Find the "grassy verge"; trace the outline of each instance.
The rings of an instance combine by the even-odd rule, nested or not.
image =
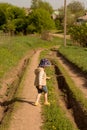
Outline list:
[[[59,101],[59,97],[57,93],[56,95],[55,83],[56,85],[55,80],[54,68],[52,67],[48,67],[46,71],[47,71],[47,75],[50,76],[52,76],[51,81],[50,79],[47,83],[49,93],[48,91],[48,94],[49,96],[48,97],[51,104],[50,106],[42,106],[44,123],[42,127],[42,130],[76,130],[76,127],[75,129],[71,122],[67,117],[62,108],[60,107],[59,103],[58,99]],[[47,53],[49,53],[45,51],[45,53],[44,51],[41,55],[41,57],[47,57]]]
[[[84,48],[76,46],[71,46],[67,45],[66,47],[61,46],[59,49],[59,52],[71,62],[73,63],[81,69],[82,71],[87,73],[87,57],[86,59],[87,55],[87,48]]]
[[[80,89],[78,89],[78,86],[77,88],[74,82],[70,77],[68,74],[68,72],[64,69],[63,65],[62,67],[61,65],[56,58],[54,61],[53,59],[53,61],[56,66],[58,66],[59,69],[63,76],[64,76],[65,80],[68,85],[70,90],[71,90],[73,98],[77,99],[75,100],[77,101],[82,105],[83,109],[87,111],[87,101],[84,95]]]
[[[28,51],[32,49],[43,48],[49,48],[53,46],[57,45],[59,44],[57,43],[62,44],[62,39],[57,38],[53,38],[52,41],[46,41],[42,40],[39,36],[35,37],[37,36],[24,36],[8,37],[9,36],[2,38],[1,42],[0,43],[0,78],[2,78],[4,74],[10,70],[11,70],[12,67],[18,64],[19,60],[25,55],[26,55],[27,52],[30,52]]]

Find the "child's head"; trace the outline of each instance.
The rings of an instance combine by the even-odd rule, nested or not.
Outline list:
[[[51,64],[49,60],[47,59],[41,59],[39,65],[39,67],[44,67],[51,66]]]

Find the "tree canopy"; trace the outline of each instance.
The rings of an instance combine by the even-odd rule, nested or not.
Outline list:
[[[31,9],[38,9],[39,8],[47,10],[51,15],[53,11],[53,9],[51,5],[49,5],[51,4],[45,1],[44,2],[41,0],[32,0]]]
[[[29,26],[33,26],[31,27],[33,28],[35,32],[42,32],[44,30],[49,30],[55,27],[54,21],[52,20],[50,15],[49,12],[43,9],[39,8],[39,9],[34,10],[30,16],[29,14]]]
[[[82,3],[78,1],[73,1],[67,5],[67,27],[69,27],[73,25],[76,21],[78,17],[83,16],[85,13],[85,8],[83,4],[84,3]],[[64,24],[64,7],[61,7],[59,10],[60,14],[59,12],[59,15],[58,19],[63,27]]]
[[[55,27],[54,21],[51,18],[51,14],[53,10],[49,3],[45,2],[44,2],[41,0],[32,0],[31,11],[32,12],[27,13],[27,11],[30,11],[25,8],[22,8],[5,3],[0,3],[0,29],[1,29],[5,32],[10,32],[12,34],[24,33],[23,34],[38,32],[39,33],[43,31],[44,30],[49,30]]]
[[[85,8],[83,4],[84,3],[82,3],[78,1],[73,1],[69,4],[68,4],[67,8],[72,12],[70,13],[74,13],[74,14],[79,12],[80,10],[80,12],[85,10]]]

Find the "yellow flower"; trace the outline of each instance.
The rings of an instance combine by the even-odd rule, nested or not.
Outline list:
[[[54,126],[52,126],[53,130],[56,130],[56,127]]]

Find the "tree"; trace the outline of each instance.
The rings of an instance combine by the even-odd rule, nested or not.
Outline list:
[[[53,10],[52,6],[47,2],[43,2],[42,0],[32,0],[32,4],[31,7],[32,9],[36,9],[41,8],[47,10],[51,15],[53,11]]]
[[[35,29],[33,30],[36,32],[42,33],[41,32],[45,30],[49,30],[55,27],[54,21],[51,19],[49,12],[45,10],[40,8],[41,9],[37,9],[32,12],[29,16],[29,26],[30,26]]]
[[[78,17],[84,14],[85,8],[83,4],[81,2],[77,1],[73,1],[69,4],[68,5],[67,7],[68,9],[71,13],[71,14],[75,14],[76,17]]]
[[[23,34],[27,33],[26,32],[26,20],[22,18],[19,18],[14,20],[15,29],[15,33],[18,34],[20,32]]]
[[[5,3],[0,3],[0,25],[2,29],[2,25],[6,24],[7,20],[7,8],[12,5]]]
[[[39,0],[32,0],[31,5],[32,10],[33,9],[37,9]]]
[[[38,8],[41,8],[47,10],[51,15],[53,13],[53,9],[51,5],[49,4],[51,3],[45,2],[44,2],[40,0],[38,4]]]
[[[76,25],[72,26],[69,31],[70,31],[70,35],[72,39],[74,44],[77,43],[75,44],[80,45],[84,47],[87,47],[87,24],[83,23],[84,24],[79,25],[81,26],[77,25],[79,26]]]
[[[1,3],[0,6],[0,27],[1,25],[0,29],[1,29],[5,32],[9,32],[12,36],[12,34],[21,32],[25,34],[26,34],[26,28],[27,24],[26,19],[26,14],[24,9],[22,8],[17,7],[9,4],[3,3]]]
[[[15,30],[15,26],[13,21],[8,21],[8,23],[3,25],[3,31],[5,32],[9,32],[11,36],[14,35]]]
[[[79,16],[83,16],[85,11],[84,5],[80,2],[78,1],[73,1],[67,5],[67,30],[68,32],[68,28],[74,24]],[[58,19],[61,20],[61,26],[64,25],[64,9],[62,6],[59,10],[60,13]]]
[[[12,6],[8,8],[7,11],[7,15],[9,20],[20,18],[26,17],[24,16],[26,15],[24,9],[14,6]]]
[[[61,24],[61,19],[57,18],[56,20],[55,18],[55,25],[58,30],[62,30],[63,28],[63,26]]]
[[[1,8],[0,11],[0,26],[1,26],[6,23],[6,16],[3,10]]]

